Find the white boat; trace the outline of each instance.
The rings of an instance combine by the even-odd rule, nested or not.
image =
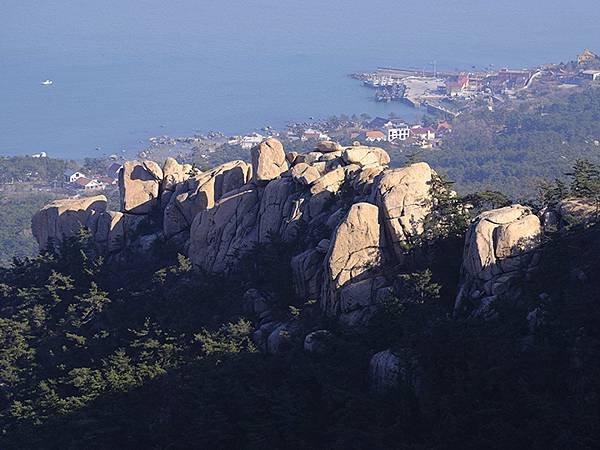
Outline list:
[[[53,81],[48,79],[44,80],[41,84],[45,86],[48,86],[53,84]]]

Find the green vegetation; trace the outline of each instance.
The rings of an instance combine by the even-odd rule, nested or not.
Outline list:
[[[596,163],[600,162],[600,89],[592,87],[569,93],[555,93],[535,100],[512,101],[492,112],[485,109],[480,109],[460,115],[454,122],[454,130],[444,141],[442,148],[438,151],[424,151],[419,154],[421,158],[456,182],[457,189],[462,192],[490,190],[500,191],[515,199],[533,197],[538,180],[559,178],[566,173],[577,159],[587,159]],[[402,163],[403,154],[394,154],[396,163]]]
[[[8,266],[14,258],[34,257],[38,252],[38,246],[31,232],[31,219],[34,214],[47,203],[57,196],[48,192],[30,191],[32,192],[9,193],[5,192],[0,194],[0,207],[2,211],[0,215],[0,266]]]
[[[592,448],[600,435],[598,408],[600,364],[599,304],[596,300],[600,279],[593,276],[599,261],[600,229],[593,227],[573,230],[548,244],[546,264],[527,286],[527,301],[516,309],[504,310],[495,322],[451,318],[453,282],[440,281],[457,276],[459,260],[399,276],[392,296],[365,332],[356,332],[316,316],[314,305],[297,305],[289,295],[286,248],[280,243],[258,248],[251,270],[238,279],[218,279],[194,272],[188,259],[157,247],[157,255],[131,268],[88,258],[86,233],[64,243],[58,254],[45,254],[0,271],[0,444],[4,449],[213,448]],[[307,331],[325,326],[336,335],[331,351],[322,355],[306,354],[298,342],[286,353],[271,355],[258,352],[251,338],[258,318],[246,312],[241,296],[252,281],[274,290],[280,311],[301,322]],[[382,397],[369,392],[365,378],[371,354],[390,347],[416,370],[418,383],[409,383]],[[533,332],[526,319],[528,310],[537,307],[540,319]],[[441,247],[453,233],[441,233],[433,247]]]
[[[456,186],[441,175],[432,181],[433,209],[425,221],[425,238],[411,243],[414,271],[395,277],[392,293],[365,330],[348,329],[321,315],[317,306],[294,299],[289,262],[293,248],[275,238],[271,244],[258,246],[251,258],[244,259],[242,274],[225,279],[195,272],[189,259],[157,245],[152,255],[129,266],[92,258],[86,232],[63,243],[58,251],[15,261],[10,267],[0,268],[0,447],[4,449],[275,448],[411,448],[595,448],[600,437],[600,315],[598,267],[600,263],[600,225],[574,225],[564,232],[551,235],[544,244],[541,266],[523,285],[524,301],[499,311],[496,321],[452,317],[465,233],[470,217],[482,210],[504,206],[525,186],[531,203],[538,209],[572,196],[600,200],[600,173],[594,136],[599,136],[600,99],[594,90],[552,98],[542,104],[459,119],[446,151],[425,153],[432,164],[459,178]],[[330,350],[323,354],[307,354],[297,338],[286,352],[270,355],[259,351],[252,337],[259,327],[259,318],[244,305],[243,294],[250,286],[271,292],[273,317],[298,324],[303,334],[326,327],[333,335]],[[30,195],[2,193],[0,225],[0,262],[7,265],[13,255],[30,256],[35,251],[27,230],[32,213],[53,197],[36,191]],[[399,388],[383,396],[370,392],[366,376],[372,354],[390,348],[400,357],[408,375]],[[44,180],[55,177],[58,169],[50,162]],[[449,192],[466,188],[470,194],[462,198]],[[568,148],[568,159],[554,158]]]
[[[38,182],[49,183],[55,181],[62,182],[65,170],[71,167],[74,163],[63,160],[50,158],[35,158],[27,156],[15,156],[13,157],[0,157],[0,184],[6,184],[28,182]]]

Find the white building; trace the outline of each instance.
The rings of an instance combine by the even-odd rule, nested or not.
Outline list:
[[[248,150],[257,145],[261,143],[265,138],[265,137],[257,133],[253,133],[253,134],[242,137],[239,145],[244,149]]]
[[[393,127],[387,128],[387,140],[390,141],[399,140],[404,141],[410,137],[410,129],[407,124],[399,127]]]
[[[597,81],[600,80],[600,70],[586,70],[582,72],[582,74],[585,78],[593,81]]]
[[[76,180],[85,176],[84,174],[78,171],[72,170],[68,170],[64,171],[65,181],[72,183],[74,183]]]
[[[84,177],[80,177],[73,182],[75,188],[87,190],[92,190],[105,189],[106,185],[102,183],[95,179],[88,179]]]
[[[373,130],[371,131],[367,131],[364,133],[366,142],[378,142],[385,141],[386,139],[386,134],[381,131],[377,130]]]
[[[317,130],[310,128],[305,130],[301,138],[302,141],[313,140],[321,141],[330,139],[328,135],[318,130]]]
[[[410,135],[414,137],[429,141],[434,140],[436,136],[435,132],[432,128],[428,127],[422,127],[417,125],[417,126],[412,127],[411,130]]]

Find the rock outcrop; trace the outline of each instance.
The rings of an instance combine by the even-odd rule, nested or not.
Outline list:
[[[119,187],[121,203],[121,211],[133,214],[149,214],[155,209],[158,204],[159,199],[160,185],[163,178],[163,172],[160,166],[156,163],[152,161],[126,161],[119,172]]]
[[[539,257],[535,250],[539,246],[542,232],[540,221],[529,209],[519,204],[481,213],[474,221],[466,235],[460,286],[455,305],[455,312],[459,314],[467,312],[476,316],[484,316],[493,315],[493,306],[496,301],[502,300],[514,302],[519,296],[519,283],[537,264]]]
[[[417,357],[414,352],[406,350],[398,351],[388,350],[377,353],[371,358],[369,366],[368,379],[370,388],[376,393],[383,394],[391,390],[399,388],[401,385],[412,390],[418,397],[422,397],[424,393],[422,370]]]
[[[184,231],[189,231],[192,223],[198,213],[214,207],[216,202],[230,192],[240,188],[248,182],[252,174],[251,166],[243,161],[233,161],[218,166],[211,170],[203,173],[199,172],[192,176],[184,177],[180,182],[170,186],[172,194],[169,195],[164,207],[163,218],[163,231],[166,237],[170,238]]]
[[[378,182],[376,192],[376,202],[381,208],[387,236],[396,258],[402,263],[406,254],[406,249],[411,239],[423,233],[423,220],[431,210],[430,185],[435,172],[425,163],[418,163],[404,168],[385,171]]]
[[[300,301],[316,301],[327,315],[350,325],[367,322],[379,304],[390,292],[394,277],[381,267],[386,260],[393,268],[400,267],[405,250],[402,245],[422,230],[421,223],[429,208],[429,185],[433,172],[427,164],[421,163],[402,169],[388,170],[389,157],[383,149],[358,145],[347,147],[331,142],[320,142],[314,151],[302,154],[286,153],[278,139],[268,139],[251,150],[252,165],[242,161],[233,161],[203,172],[168,157],[162,167],[152,161],[134,161],[125,163],[120,173],[121,211],[106,211],[106,201],[89,209],[88,199],[68,200],[52,214],[52,204],[36,216],[34,231],[41,245],[53,238],[71,233],[83,226],[90,231],[99,253],[115,259],[126,253],[148,251],[155,243],[171,242],[189,257],[198,270],[215,274],[227,274],[238,270],[245,257],[250,256],[257,246],[277,242],[289,243],[294,249],[291,262],[295,291]],[[281,324],[264,322],[261,326],[261,346],[277,348],[282,340],[272,335]],[[281,329],[284,335],[291,330]]]
[[[254,173],[254,180],[258,182],[267,182],[279,177],[282,173],[288,170],[288,165],[283,147],[280,141],[272,138],[266,140],[251,150],[252,161],[252,165]]]
[[[334,233],[325,261],[323,289],[321,295],[321,309],[331,316],[345,316],[352,315],[357,310],[361,310],[369,307],[377,290],[382,283],[375,281],[382,262],[382,253],[384,245],[380,231],[379,218],[379,209],[374,205],[365,202],[352,205],[345,219],[339,224]],[[347,319],[350,323],[355,320]]]
[[[593,199],[581,198],[569,198],[560,201],[552,207],[545,208],[540,212],[540,216],[543,226],[546,231],[555,231],[564,229],[571,225],[596,223],[600,218],[600,204]]]
[[[86,228],[93,223],[97,219],[99,215],[105,212],[107,207],[107,201],[106,197],[102,195],[97,196],[71,199],[63,199],[54,201],[47,205],[35,214],[32,219],[32,233],[36,238],[41,249],[47,249],[50,244],[59,244],[64,238],[71,237],[77,234],[81,228]]]

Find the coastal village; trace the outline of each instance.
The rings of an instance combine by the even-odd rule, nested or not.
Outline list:
[[[484,102],[491,111],[495,104],[520,96],[535,95],[535,89],[563,89],[590,83],[600,82],[600,56],[586,48],[575,60],[568,63],[548,64],[532,69],[515,69],[503,68],[499,70],[475,71],[438,71],[435,66],[432,71],[411,69],[379,68],[375,72],[357,73],[350,75],[356,79],[362,81],[364,85],[375,90],[375,100],[380,102],[401,101],[415,107],[425,107],[429,112],[457,116],[473,102]]]
[[[495,105],[515,99],[533,98],[549,91],[558,91],[593,84],[600,84],[600,56],[587,49],[569,63],[549,64],[533,69],[504,69],[482,72],[450,72],[381,68],[372,73],[359,73],[352,76],[374,90],[376,101],[401,101],[423,109],[424,117],[422,121],[410,123],[394,115],[373,118],[366,114],[333,116],[326,119],[289,123],[283,131],[267,126],[250,133],[231,136],[218,132],[179,137],[163,135],[150,138],[146,147],[136,154],[141,159],[163,160],[172,157],[203,169],[234,159],[249,160],[250,149],[271,137],[277,138],[289,148],[296,151],[310,151],[318,142],[332,140],[347,146],[356,143],[380,146],[395,153],[410,153],[416,150],[434,150],[441,147],[445,138],[452,132],[454,118],[471,108],[478,106],[493,110]],[[116,191],[118,173],[126,155],[114,154],[92,159],[97,162],[92,170],[71,162],[62,179],[43,185],[37,184],[38,189],[67,192],[74,195],[97,191]],[[45,152],[29,155],[33,158],[49,158]],[[12,180],[2,185],[13,185],[23,180]],[[35,173],[31,173],[30,179],[35,180]]]

